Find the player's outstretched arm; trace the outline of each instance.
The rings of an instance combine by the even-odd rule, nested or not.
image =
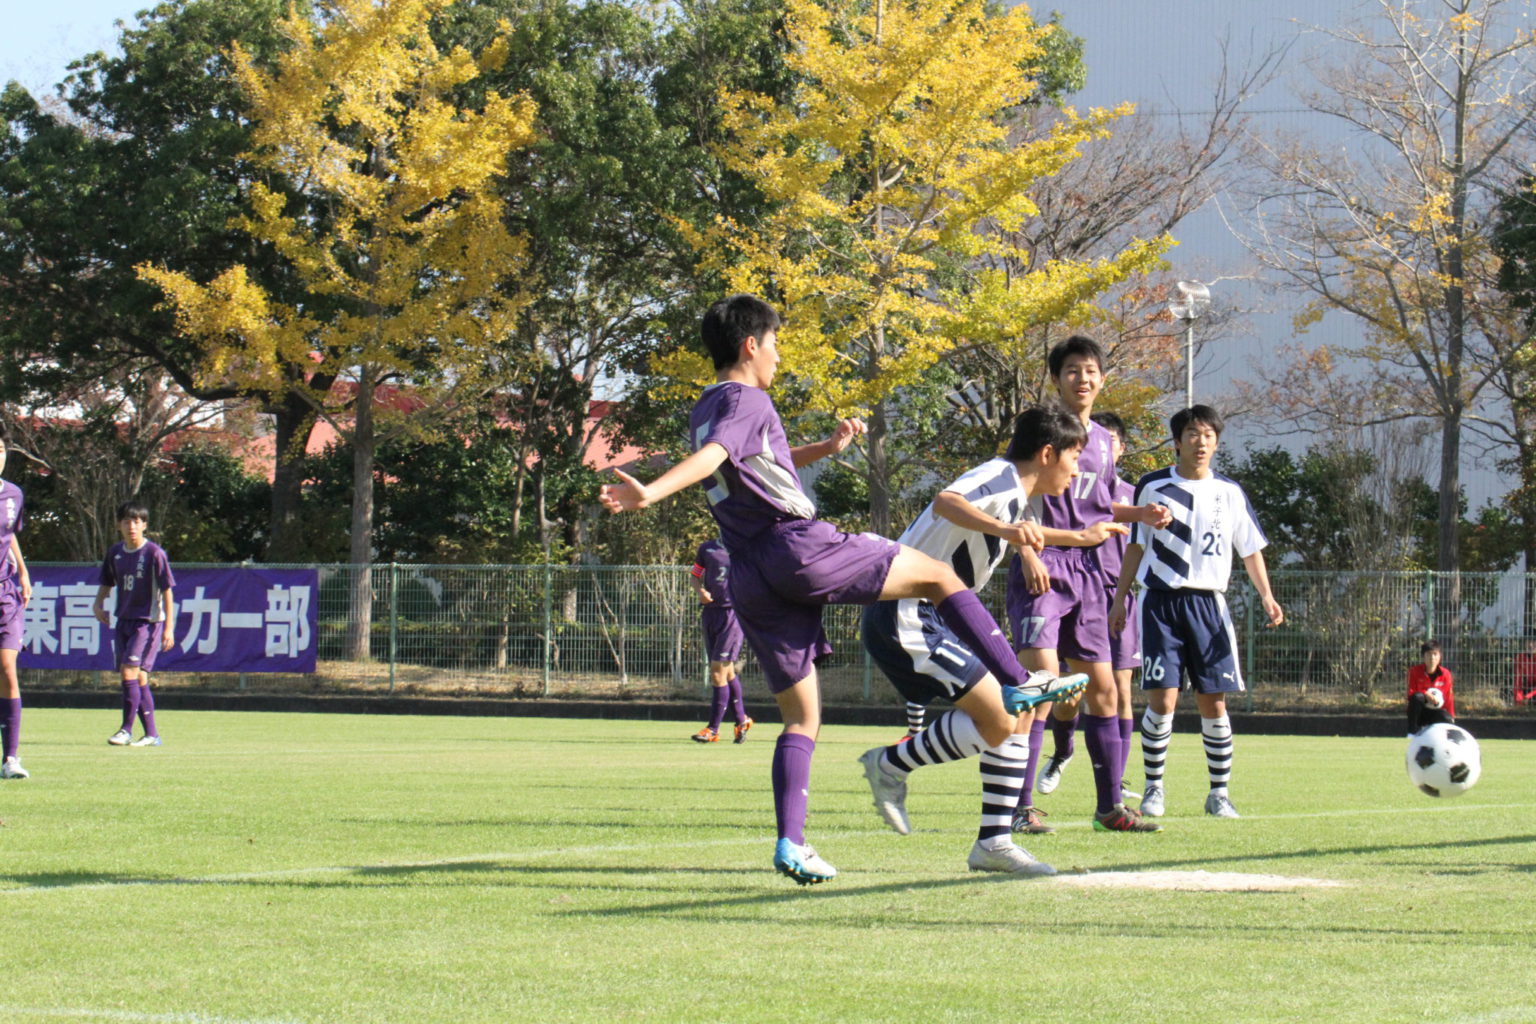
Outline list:
[[[1155,529],[1166,528],[1172,520],[1171,512],[1163,505],[1156,503],[1149,503],[1145,505],[1126,505],[1115,502],[1112,506],[1113,520],[1118,523],[1143,523]]]
[[[1038,525],[1031,523],[1012,524],[1001,521],[981,510],[956,491],[942,491],[934,499],[933,506],[935,514],[964,529],[1000,538],[1015,548],[1029,547],[1038,550],[1044,546],[1044,531]]]
[[[611,513],[640,510],[708,477],[727,459],[727,452],[721,445],[711,442],[670,468],[648,484],[643,484],[635,478],[617,469],[612,470],[621,482],[602,486],[598,500]]]
[[[1069,530],[1050,528],[1043,529],[1044,540],[1045,544],[1056,547],[1097,547],[1114,535],[1126,536],[1130,532],[1128,527],[1110,520],[1104,520],[1078,530]]]
[[[1122,566],[1110,607],[1109,626],[1112,632],[1118,634],[1124,629],[1127,615],[1127,605],[1126,600],[1138,572],[1145,548],[1140,544],[1132,542],[1128,544],[1122,560]]]
[[[867,433],[867,426],[861,419],[849,418],[840,421],[834,431],[826,440],[796,447],[790,450],[794,467],[799,468],[819,460],[839,453],[846,449],[855,437]]]
[[[1257,551],[1243,558],[1243,562],[1250,579],[1259,595],[1268,620],[1268,625],[1272,627],[1282,624],[1284,620],[1283,610],[1273,596],[1262,551]]]

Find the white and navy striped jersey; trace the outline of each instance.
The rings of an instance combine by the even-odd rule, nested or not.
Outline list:
[[[961,527],[936,514],[932,502],[899,538],[899,542],[949,564],[969,589],[981,590],[1010,548],[999,538]],[[980,510],[1004,523],[1040,522],[1041,500],[1027,495],[1012,461],[997,457],[972,469],[942,490],[956,493]]]
[[[1138,523],[1133,540],[1145,548],[1137,579],[1150,589],[1195,589],[1225,592],[1230,579],[1234,553],[1245,558],[1268,545],[1245,492],[1237,482],[1217,472],[1202,480],[1185,479],[1172,466],[1143,476],[1136,486],[1135,504],[1154,502],[1167,506],[1174,520],[1163,530]]]

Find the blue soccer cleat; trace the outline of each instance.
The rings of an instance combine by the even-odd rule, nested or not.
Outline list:
[[[796,845],[786,838],[780,838],[777,843],[773,861],[776,869],[801,885],[817,884],[836,877],[837,871],[817,854],[810,845]]]
[[[1082,693],[1088,682],[1088,675],[1079,673],[1058,677],[1044,671],[1031,673],[1024,687],[1002,686],[1004,707],[1012,715],[1044,703],[1065,699]]]

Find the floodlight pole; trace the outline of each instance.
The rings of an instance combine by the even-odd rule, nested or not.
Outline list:
[[[1193,384],[1194,377],[1193,364],[1194,340],[1194,317],[1190,317],[1186,322],[1185,345],[1186,408],[1194,407]]]
[[[1168,311],[1172,317],[1185,322],[1185,359],[1186,409],[1194,405],[1193,385],[1194,373],[1194,323],[1210,300],[1209,286],[1197,281],[1180,281],[1176,283],[1177,298],[1168,300]]]

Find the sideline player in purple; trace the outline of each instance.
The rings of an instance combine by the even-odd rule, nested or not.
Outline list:
[[[21,708],[17,662],[24,635],[25,608],[30,600],[32,586],[17,536],[23,527],[24,496],[20,487],[10,481],[0,480],[0,676],[4,683],[4,698],[0,705],[0,745],[3,749],[3,759],[0,763],[0,779],[25,779],[30,775],[21,765],[18,757]],[[0,423],[0,472],[3,472],[9,449],[7,431]]]
[[[1013,843],[1011,818],[1018,803],[1028,758],[1027,733],[1009,732],[988,742],[977,722],[1004,719],[998,685],[983,663],[948,629],[925,600],[907,599],[875,602],[863,611],[861,632],[867,651],[907,701],[924,704],[940,696],[956,706],[908,741],[869,750],[861,758],[878,809],[898,834],[911,832],[904,806],[907,776],[917,768],[979,755],[983,791],[980,825],[967,861],[970,870],[1004,872],[1020,876],[1051,875],[1056,871]],[[901,536],[901,543],[954,566],[963,580],[979,593],[1011,547],[1042,547],[1045,538],[1038,526],[1041,496],[1063,493],[1077,473],[1077,459],[1087,435],[1078,420],[1063,410],[1036,406],[1020,413],[1006,453],[973,468],[942,490]],[[1085,675],[1048,681],[1052,695],[1060,700],[1087,684]]]
[[[1123,775],[1137,736],[1133,710],[1133,675],[1141,667],[1140,633],[1135,614],[1135,597],[1129,596],[1129,614],[1126,627],[1117,632],[1112,630],[1110,638],[1111,663],[1116,683],[1119,717],[1119,731],[1124,753],[1121,759],[1122,776],[1118,783],[1122,799],[1140,799],[1140,794],[1127,788]],[[1099,560],[1110,594],[1117,583],[1129,537],[1118,535],[1108,539],[1099,549]],[[1117,466],[1125,450],[1127,428],[1122,418],[1113,412],[1093,413],[1091,419],[1110,432],[1113,441],[1112,453]],[[1128,506],[1134,504],[1135,487],[1119,476],[1117,471],[1112,486],[1114,502]]]
[[[1233,754],[1232,734],[1225,695],[1244,690],[1233,623],[1224,596],[1230,578],[1233,553],[1241,557],[1271,627],[1284,622],[1283,610],[1273,597],[1262,549],[1268,544],[1241,485],[1211,468],[1224,421],[1212,407],[1197,405],[1175,413],[1170,422],[1177,459],[1173,466],[1143,476],[1136,486],[1136,499],[1165,502],[1173,514],[1165,529],[1139,528],[1127,550],[1113,599],[1111,630],[1123,629],[1127,616],[1126,604],[1133,580],[1144,587],[1140,610],[1143,662],[1142,687],[1148,694],[1142,737],[1146,789],[1141,803],[1145,815],[1164,813],[1163,769],[1182,677],[1187,677],[1196,695],[1210,784],[1204,807],[1206,814],[1222,818],[1239,818],[1228,792]]]
[[[116,653],[122,681],[123,715],[121,728],[108,739],[110,746],[160,746],[161,740],[156,726],[150,676],[158,652],[173,647],[175,615],[173,598],[174,578],[165,550],[144,536],[148,518],[148,508],[130,500],[117,509],[117,525],[122,540],[111,547],[102,564],[99,587],[93,610],[97,619],[107,626],[112,623],[104,607],[108,594],[116,587]],[[135,714],[143,724],[144,734],[138,741],[131,738]]]
[[[712,695],[711,717],[709,723],[692,737],[697,743],[718,743],[720,730],[728,705],[734,717],[734,744],[743,743],[754,721],[745,712],[742,687],[736,667],[744,637],[732,606],[729,588],[730,556],[722,542],[712,538],[699,546],[691,573],[691,580],[702,605],[700,619],[708,658]]]
[[[599,500],[612,513],[642,509],[694,484],[701,484],[732,559],[731,590],[736,612],[776,700],[785,726],[775,746],[772,773],[778,839],[774,867],[802,885],[835,878],[836,871],[804,839],[812,756],[822,717],[816,660],[832,652],[821,623],[826,604],[868,604],[877,600],[919,596],[931,602],[945,623],[1004,685],[1004,705],[1009,712],[995,741],[1003,740],[1028,695],[1012,688],[1030,685],[995,621],[951,567],[873,533],[847,534],[820,519],[800,483],[796,468],[842,451],[865,427],[858,419],[843,419],[828,440],[791,449],[768,391],[780,359],[776,343],[780,319],[774,308],[752,295],[735,295],[716,302],[703,317],[702,336],[718,375],[696,403],[689,422],[693,453],[647,484],[616,470],[620,483],[603,486]]]
[[[1123,805],[1119,784],[1126,752],[1120,737],[1118,693],[1111,665],[1108,589],[1096,550],[1113,534],[1126,532],[1118,523],[1165,521],[1168,512],[1157,506],[1123,506],[1114,501],[1111,489],[1115,467],[1110,433],[1089,418],[1104,381],[1104,352],[1094,340],[1077,334],[1051,348],[1047,358],[1048,370],[1063,406],[1081,420],[1089,435],[1070,494],[1045,499],[1042,520],[1048,546],[1037,556],[1025,549],[1011,567],[1007,593],[1007,610],[1020,658],[1028,668],[1056,673],[1063,656],[1072,672],[1088,674],[1089,682],[1085,693],[1084,740],[1093,761],[1096,801],[1093,825],[1096,830],[1135,832],[1160,830]],[[1016,824],[1021,832],[1041,829],[1027,791]],[[1037,761],[1043,724],[1038,718],[1031,728],[1031,759]],[[1055,706],[1051,718],[1065,725],[1076,716],[1076,707]]]

